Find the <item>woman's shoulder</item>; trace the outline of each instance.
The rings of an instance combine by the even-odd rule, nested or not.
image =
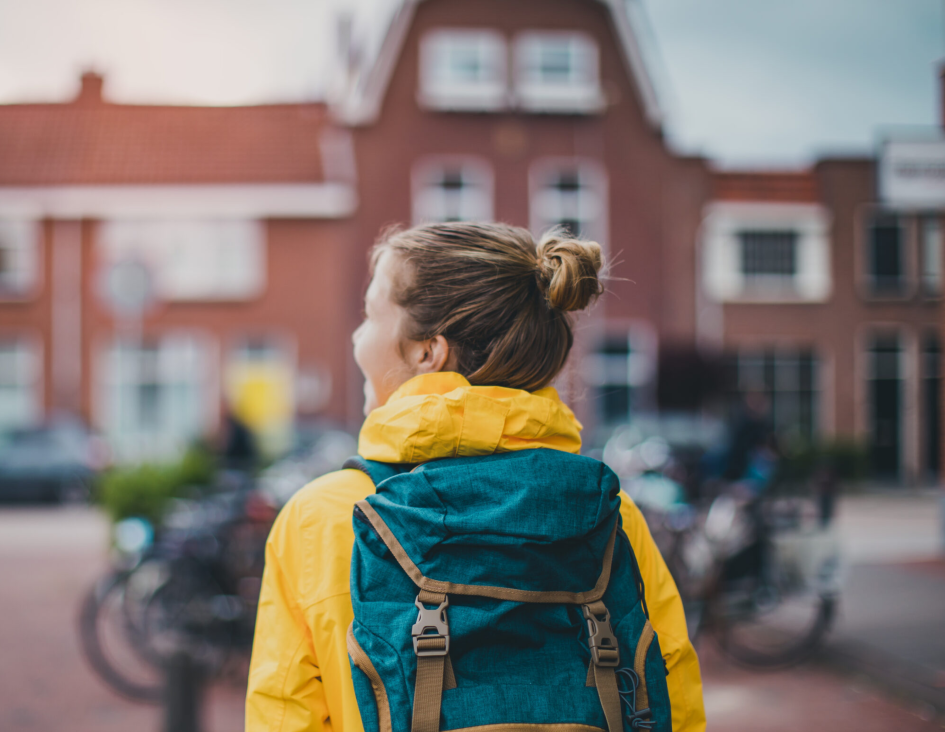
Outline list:
[[[267,562],[274,558],[281,565],[283,573],[294,578],[299,602],[304,607],[332,595],[347,591],[349,584],[350,558],[354,540],[352,517],[354,503],[374,493],[374,486],[369,477],[360,471],[348,469],[326,474],[304,486],[283,507],[270,533]]]
[[[350,528],[354,504],[374,492],[374,485],[368,476],[359,470],[345,469],[326,474],[310,482],[293,495],[281,511],[277,524],[291,524],[285,529],[305,532],[329,530],[341,523]]]

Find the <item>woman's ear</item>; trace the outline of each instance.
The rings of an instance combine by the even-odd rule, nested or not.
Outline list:
[[[451,350],[445,336],[439,335],[433,338],[417,343],[419,347],[416,354],[416,373],[433,373],[446,370],[452,365]]]

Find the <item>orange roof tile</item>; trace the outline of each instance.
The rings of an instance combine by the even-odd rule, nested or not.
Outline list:
[[[151,184],[301,182],[319,182],[324,178],[319,146],[320,133],[329,123],[324,105],[315,103],[236,107],[202,107],[123,105],[104,103],[99,96],[90,96],[83,78],[83,91],[74,102],[65,104],[20,104],[0,105],[0,185]]]

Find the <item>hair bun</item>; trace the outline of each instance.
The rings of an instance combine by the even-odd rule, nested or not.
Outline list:
[[[570,238],[560,230],[552,230],[543,236],[537,246],[537,277],[539,285],[551,308],[562,311],[575,311],[585,309],[592,300],[602,293],[603,288],[598,276],[603,263],[600,245],[596,242]]]

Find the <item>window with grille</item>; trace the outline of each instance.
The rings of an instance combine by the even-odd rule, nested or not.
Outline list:
[[[868,283],[871,294],[880,296],[887,295],[901,295],[906,288],[904,257],[904,228],[898,215],[878,215],[871,220],[868,227]]]
[[[593,351],[585,356],[582,361],[583,380],[593,390],[589,397],[600,421],[605,424],[625,422],[630,419],[635,410],[646,407],[656,372],[656,340],[652,332],[646,328],[633,327],[622,333],[613,333],[604,338]]]
[[[413,202],[413,223],[459,221],[490,221],[493,217],[493,180],[490,166],[484,161],[472,158],[432,159],[423,160],[415,166],[412,176]]]
[[[740,233],[743,275],[747,278],[768,277],[793,278],[797,273],[797,232],[788,230],[782,231],[744,231]]]
[[[734,358],[735,384],[737,394],[762,393],[766,396],[770,411],[769,418],[778,434],[788,439],[799,438],[810,441],[817,435],[818,387],[818,361],[813,351],[804,349],[795,350],[765,349],[744,349]]]
[[[606,224],[606,180],[602,172],[595,165],[570,162],[554,163],[539,162],[533,169],[531,177],[532,196],[530,217],[532,229],[539,234],[553,227],[560,227],[572,235],[590,239],[603,243]]]

